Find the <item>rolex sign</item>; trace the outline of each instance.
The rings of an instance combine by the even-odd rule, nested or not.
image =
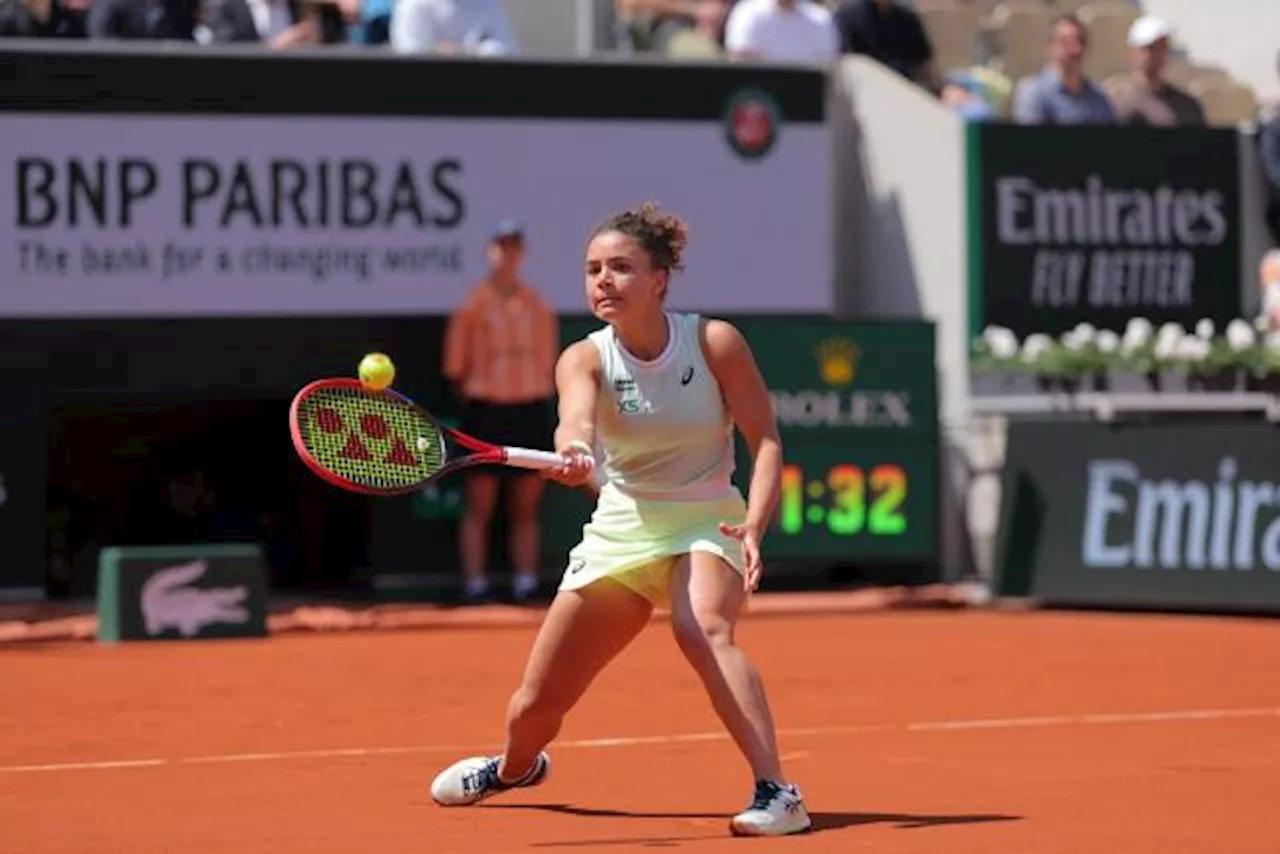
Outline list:
[[[912,418],[910,391],[902,390],[863,392],[853,391],[849,392],[805,390],[799,392],[779,391],[771,392],[776,415],[781,426],[802,428],[815,427],[867,427],[880,426],[905,428],[911,426]]]
[[[771,393],[779,426],[784,432],[842,431],[866,429],[931,433],[935,428],[936,396],[934,388],[933,326],[925,324],[830,323],[823,324],[775,318],[759,323],[738,321],[755,352]]]

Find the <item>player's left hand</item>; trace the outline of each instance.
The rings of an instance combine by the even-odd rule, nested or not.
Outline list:
[[[563,461],[560,465],[542,472],[543,477],[572,488],[584,486],[592,482],[594,474],[594,461],[593,457],[583,452],[580,448],[568,447],[560,451]]]
[[[753,527],[746,525],[733,525],[726,523],[720,523],[719,528],[720,532],[737,540],[741,543],[744,566],[744,590],[748,593],[754,592],[757,588],[761,577],[763,568],[760,552],[760,537],[758,533]]]

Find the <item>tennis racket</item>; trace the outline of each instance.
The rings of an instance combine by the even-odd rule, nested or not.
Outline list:
[[[295,449],[308,468],[320,478],[339,488],[370,495],[389,496],[408,494],[463,468],[488,464],[536,470],[554,468],[564,461],[558,453],[497,445],[478,439],[445,425],[408,397],[389,389],[373,391],[354,378],[320,379],[305,386],[295,395],[290,408],[290,429]]]

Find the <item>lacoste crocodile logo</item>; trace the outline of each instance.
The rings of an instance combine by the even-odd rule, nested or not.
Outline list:
[[[241,605],[248,596],[248,587],[242,586],[203,589],[189,586],[208,571],[208,561],[198,560],[190,563],[159,570],[146,581],[141,592],[141,603],[146,629],[149,635],[156,636],[168,628],[176,628],[184,637],[191,638],[208,626],[220,623],[243,624],[249,622],[249,612]]]

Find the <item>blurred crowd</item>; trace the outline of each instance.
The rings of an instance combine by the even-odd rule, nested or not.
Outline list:
[[[1268,218],[1276,243],[1280,244],[1280,106],[1260,101],[1253,89],[1207,58],[1190,56],[1170,21],[1145,13],[1139,0],[617,0],[620,48],[653,51],[676,57],[760,58],[784,61],[828,61],[847,54],[865,55],[900,73],[968,120],[1047,124],[1112,124],[1158,126],[1257,126],[1261,157],[1268,179]]]
[[[1252,88],[1206,58],[1189,56],[1169,21],[1144,13],[1140,0],[592,0],[595,14],[606,21],[607,50],[650,53],[682,58],[828,63],[848,54],[866,55],[903,75],[968,120],[1066,124],[1098,123],[1232,126],[1255,123],[1270,184],[1270,221],[1280,243],[1280,122],[1275,105],[1260,102]],[[0,36],[121,40],[258,43],[272,49],[342,43],[375,46],[401,53],[518,55],[521,49],[509,15],[512,2],[536,4],[537,0],[0,0]]]
[[[268,49],[286,49],[331,44],[382,46],[404,53],[442,53],[488,55],[516,53],[518,49],[503,0],[0,0],[0,36],[44,38],[186,42],[204,45],[224,43],[259,44]]]
[[[826,61],[844,54],[864,54],[894,69],[970,119],[1063,124],[1098,123],[1230,126],[1268,118],[1269,105],[1260,103],[1252,89],[1218,66],[1187,54],[1169,21],[1143,13],[1139,0],[617,0],[621,47],[655,51],[679,57],[763,58],[790,61]]]
[[[849,54],[866,55],[904,75],[969,119],[1066,124],[1084,123],[1201,124],[1229,126],[1271,117],[1251,89],[1205,58],[1188,56],[1169,22],[1143,13],[1140,0],[592,0],[595,15],[607,20],[607,50],[656,53],[673,57],[827,63]],[[534,4],[538,0],[0,0],[0,36],[126,40],[258,43],[273,49],[352,42],[404,53],[520,54],[520,47],[510,16],[513,2]]]

